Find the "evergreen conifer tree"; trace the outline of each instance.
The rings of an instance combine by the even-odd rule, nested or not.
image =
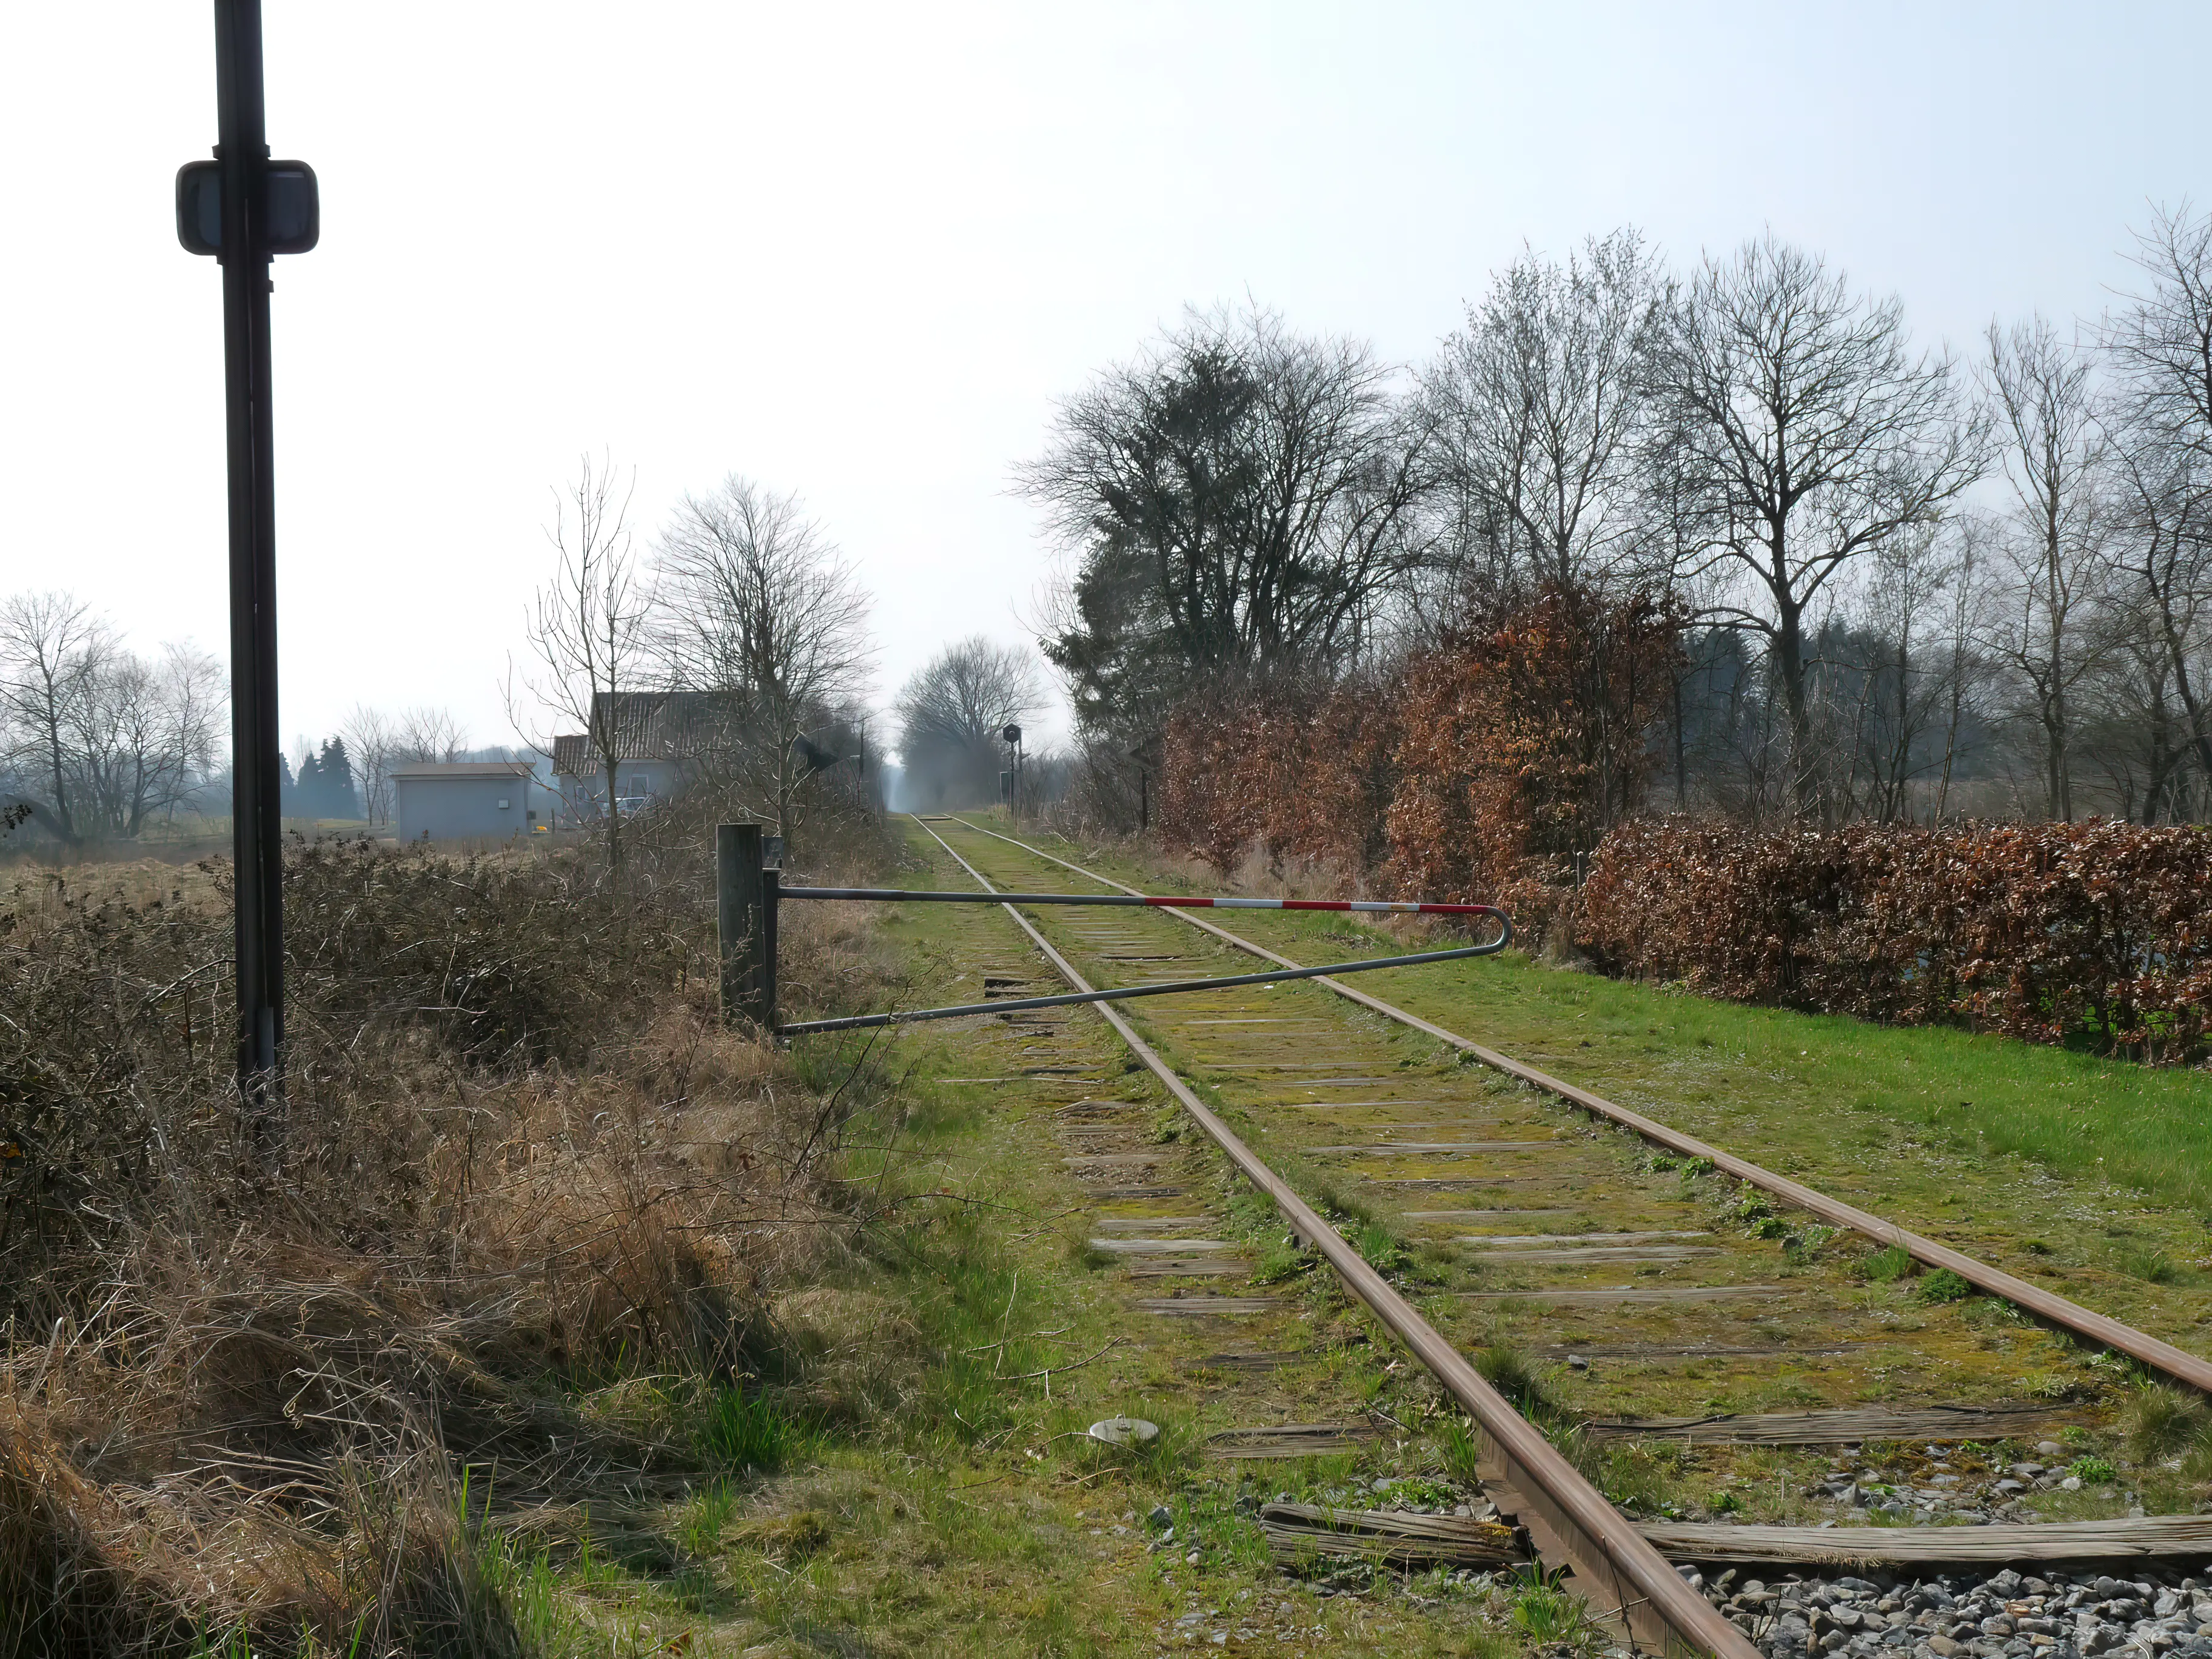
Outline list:
[[[362,816],[351,763],[342,737],[327,738],[318,759],[322,802],[317,816],[339,819],[354,819]]]

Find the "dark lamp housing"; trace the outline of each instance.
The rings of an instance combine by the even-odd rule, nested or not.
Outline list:
[[[319,230],[319,189],[314,171],[306,163],[295,161],[275,161],[266,163],[268,251],[273,254],[302,254],[316,246]],[[215,256],[222,254],[222,163],[214,160],[190,162],[178,171],[176,184],[177,231],[180,244],[190,253]]]

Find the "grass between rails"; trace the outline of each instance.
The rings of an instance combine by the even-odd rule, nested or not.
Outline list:
[[[2198,1352],[2212,1352],[2212,1074],[2151,1068],[1950,1029],[1895,1027],[1715,1001],[1670,988],[1554,969],[1511,952],[1484,963],[1387,971],[1354,981],[1369,993],[1765,1164],[1997,1262]],[[1231,929],[1302,961],[1403,944],[1403,934],[1328,915],[1244,912]],[[1048,848],[1152,890],[1219,890],[1205,875],[1122,848]]]
[[[1039,1086],[980,1087],[943,1079],[1012,1069],[1022,1040],[988,1019],[902,1034],[910,1095],[882,1152],[851,1154],[850,1179],[880,1188],[901,1219],[877,1231],[845,1280],[806,1293],[793,1318],[828,1318],[841,1334],[814,1340],[810,1394],[836,1393],[841,1368],[900,1379],[894,1405],[809,1443],[806,1469],[749,1493],[720,1569],[755,1613],[773,1618],[775,1652],[1124,1654],[1154,1652],[1179,1636],[1176,1620],[1343,1652],[1502,1653],[1522,1644],[1504,1634],[1506,1604],[1440,1577],[1405,1595],[1328,1596],[1277,1574],[1249,1510],[1261,1497],[1345,1499],[1353,1481],[1443,1469],[1432,1436],[1259,1470],[1200,1459],[1204,1434],[1240,1423],[1339,1416],[1352,1399],[1433,1419],[1436,1401],[1322,1277],[1291,1270],[1273,1289],[1297,1309],[1309,1356],[1255,1388],[1206,1367],[1204,1352],[1242,1335],[1136,1314],[1115,1261],[1088,1245],[1090,1200],[1060,1168],[1054,1096]],[[1192,1195],[1172,1207],[1214,1210],[1206,1231],[1263,1249],[1280,1230],[1206,1151],[1183,1146]],[[1098,1094],[1132,1103],[1141,1131],[1173,1127],[1163,1098],[1125,1063],[1104,1027],[1085,1014],[1072,1030]],[[921,979],[956,993],[955,917],[920,908],[890,922]],[[821,1516],[824,1530],[802,1566],[747,1540],[775,1511]],[[1083,1436],[1089,1422],[1127,1413],[1159,1424],[1160,1439],[1143,1449],[1109,1449]],[[1173,1548],[1147,1517],[1164,1509],[1171,1519]],[[824,1494],[873,1494],[834,1510]],[[1006,927],[984,912],[982,932]]]

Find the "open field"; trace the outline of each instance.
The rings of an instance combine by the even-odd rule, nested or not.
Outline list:
[[[755,1313],[735,1366],[650,1340],[544,1363],[463,1342],[538,1424],[468,1445],[403,1505],[462,1595],[443,1625],[476,1646],[374,1619],[389,1652],[1125,1655],[1221,1640],[1229,1651],[1506,1655],[1550,1644],[1547,1589],[1486,1571],[1390,1573],[1311,1559],[1284,1571],[1255,1511],[1265,1500],[1359,1507],[1480,1505],[1458,1413],[1201,1140],[1088,1010],[1066,1010],[811,1040],[778,1060],[712,1031],[704,977],[659,993],[654,1033],[568,1076],[462,1082],[486,1139],[469,1167],[483,1187],[459,1248],[524,1194],[611,1177],[665,1186],[648,1147],[705,1142],[676,1165],[750,1198],[689,1220]],[[1680,1168],[1310,986],[1127,1006],[1222,1111],[1540,1419],[1610,1496],[1645,1518],[1812,1523],[1838,1516],[1833,1448],[1579,1438],[1583,1417],[1791,1410],[1817,1404],[2033,1407],[2089,1480],[2029,1496],[2033,1519],[2191,1509],[2209,1489],[2179,1428],[2149,1433],[2130,1375],[1981,1297],[1934,1299],[1868,1246],[1747,1218],[1732,1184]],[[2078,1139],[2003,1141],[2054,1093],[2080,1121],[2153,1122],[2191,1146],[2206,1082],[1965,1036],[1748,1010],[1503,959],[1365,980],[1399,1003],[2203,1352],[2212,1349],[2212,1284],[2196,1174],[2160,1176],[2144,1128],[2122,1185]],[[791,1015],[951,1001],[1039,983],[1042,965],[994,908],[803,906],[786,925]],[[165,1480],[141,1420],[102,1405],[139,1460],[85,1464],[58,1450],[56,1377],[43,1342],[10,1352],[15,1470],[74,1468],[89,1501],[145,1505]],[[1468,1162],[1451,1146],[1478,1120],[1497,1141],[1557,1143],[1610,1209],[1527,1223],[1475,1212],[1527,1206],[1509,1183],[1493,1201],[1468,1186],[1524,1154]],[[1236,972],[1250,963],[1157,915],[1136,944],[1123,912],[1057,918],[1101,972],[1162,973],[1161,953]],[[1651,1264],[1711,1286],[1774,1285],[1784,1302],[1576,1311],[1559,1291],[1638,1281],[1610,1240],[1627,1233]],[[2024,1443],[1999,1439],[1936,1455],[1903,1445],[1863,1447],[1867,1480],[1923,1491],[1940,1474],[1984,1494]],[[99,878],[109,902],[210,908],[150,866],[19,892],[20,927],[62,927]],[[572,1143],[546,1188],[514,1184],[560,1142],[522,1113],[520,1089],[545,1103],[629,1100],[621,1157],[604,1134]],[[1245,915],[1237,927],[1304,959],[1362,955],[1397,939],[1340,918]],[[264,1623],[231,1639],[217,1599],[177,1650],[348,1652],[343,1630],[288,1640]],[[1291,1423],[1357,1427],[1318,1455],[1224,1456],[1218,1436]],[[1123,1413],[1160,1425],[1157,1443],[1115,1451],[1082,1437],[1086,1424]],[[1330,1054],[1354,1095],[1246,1068]],[[900,881],[963,882],[924,842],[908,842]],[[1251,1313],[1180,1317],[1173,1306],[1217,1295],[1250,1299]],[[121,1351],[88,1346],[58,1374],[83,1379]],[[1803,1350],[1785,1367],[1729,1348]],[[545,1236],[507,1225],[510,1252]]]

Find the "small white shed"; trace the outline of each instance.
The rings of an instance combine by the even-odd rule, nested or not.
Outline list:
[[[541,823],[551,826],[554,797],[535,777],[531,764],[522,762],[410,763],[392,769],[398,835],[404,841],[503,840],[529,834]]]

